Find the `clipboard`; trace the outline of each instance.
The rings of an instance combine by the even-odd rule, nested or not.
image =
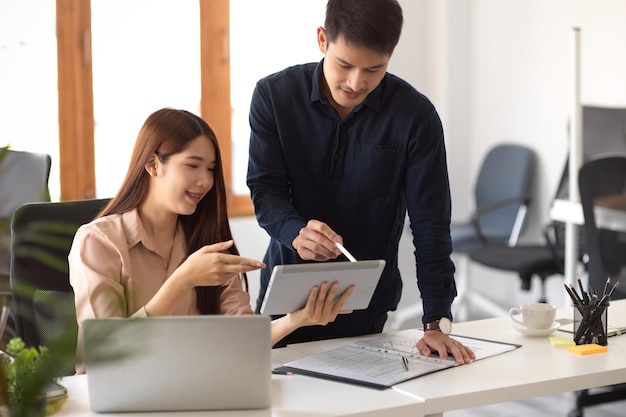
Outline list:
[[[311,289],[325,281],[331,283],[336,281],[339,285],[336,295],[340,295],[350,286],[355,284],[355,290],[345,302],[343,309],[350,310],[362,310],[368,307],[386,263],[385,260],[368,260],[353,262],[331,262],[283,265],[276,265],[273,269],[267,289],[260,311],[264,315],[283,315],[303,308],[306,304]]]
[[[423,331],[409,330],[400,333],[359,340],[334,349],[311,355],[289,362],[273,370],[274,373],[291,373],[331,380],[381,390],[389,388],[399,383],[432,373],[455,367],[459,365],[453,358],[443,359],[436,355],[424,356],[417,351],[416,342],[423,337]],[[476,361],[518,349],[522,345],[464,336],[449,335],[471,349],[476,353]]]

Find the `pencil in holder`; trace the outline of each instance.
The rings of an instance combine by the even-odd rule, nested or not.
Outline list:
[[[608,304],[604,305],[586,305],[574,304],[573,328],[574,334],[573,339],[576,345],[590,344],[592,343],[604,346],[608,345],[607,334],[608,310]]]

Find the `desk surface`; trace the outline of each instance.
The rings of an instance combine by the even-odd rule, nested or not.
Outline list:
[[[290,376],[272,375],[273,408],[265,410],[231,411],[227,415],[247,417],[293,416],[302,417],[317,415],[332,416],[371,416],[388,415],[413,417],[438,416],[448,411],[485,405],[626,382],[626,334],[609,338],[608,353],[581,356],[575,355],[562,348],[553,348],[546,337],[525,337],[514,331],[507,317],[454,324],[454,333],[463,336],[477,337],[521,344],[519,349],[472,363],[416,378],[382,391],[310,377],[295,375]],[[68,388],[69,398],[57,416],[99,416],[103,414],[92,414],[89,410],[86,375],[65,377],[61,382]],[[344,345],[360,337],[306,343],[272,350],[272,362],[277,365],[311,354]],[[619,324],[610,318],[621,320],[626,316],[626,300],[613,301],[609,310],[609,324]],[[150,417],[207,415],[224,415],[224,412],[184,412],[178,413],[150,413]],[[571,308],[558,309],[557,318],[572,318]],[[565,336],[570,334],[557,331],[553,336]],[[241,386],[242,395],[245,395],[245,386]],[[125,417],[122,413],[115,417]]]
[[[460,323],[455,326],[455,334],[481,337],[522,344],[522,348],[511,352],[454,369],[454,375],[448,370],[404,383],[396,386],[396,390],[412,395],[418,395],[425,400],[425,415],[437,414],[454,409],[475,407],[500,402],[510,401],[626,382],[626,335],[609,338],[607,353],[581,356],[570,353],[565,348],[553,348],[547,337],[526,337],[519,335],[511,328],[508,318],[498,318],[472,322]],[[626,317],[626,300],[613,302],[609,310],[609,319]],[[557,318],[571,318],[573,314],[571,307],[558,310]],[[553,336],[571,336],[571,334],[557,331]]]
[[[520,335],[512,328],[508,317],[467,322],[455,323],[453,333],[462,336],[468,336],[521,344],[519,349],[472,363],[420,377],[394,386],[394,390],[424,400],[424,415],[436,416],[448,411],[565,392],[626,382],[626,334],[609,338],[608,353],[583,356],[572,354],[565,349],[552,347],[547,337],[528,337]],[[315,342],[289,346],[302,354],[312,354],[326,349],[338,347],[346,342],[341,339],[331,341]],[[626,300],[612,302],[609,312],[609,323],[613,325],[626,316]],[[571,308],[558,309],[557,318],[572,318],[573,313]],[[552,336],[571,336],[571,334],[557,331]]]
[[[280,375],[272,375],[272,408],[261,410],[245,410],[205,412],[121,413],[110,414],[92,413],[89,408],[89,404],[86,375],[64,377],[61,382],[68,390],[68,400],[54,417],[74,416],[95,416],[135,417],[143,415],[151,417],[193,417],[198,416],[269,417],[345,416],[376,417],[383,415],[390,415],[402,417],[423,417],[423,401],[393,390],[375,391],[356,386],[297,375],[288,376]],[[303,357],[302,355],[290,349],[273,349],[272,358],[273,364],[280,364]],[[245,395],[246,390],[245,382],[242,382],[241,395]],[[210,389],[209,380],[206,389]]]

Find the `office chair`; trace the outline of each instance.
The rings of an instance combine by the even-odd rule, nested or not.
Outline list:
[[[585,222],[584,226],[587,236],[587,250],[589,254],[589,284],[594,286],[598,289],[603,288],[608,276],[615,282],[626,275],[622,269],[626,266],[626,226],[622,228],[602,224],[598,210],[614,209],[622,211],[626,210],[626,155],[611,155],[590,160],[581,167],[578,177],[580,196]],[[618,287],[613,295],[613,299],[626,297],[626,282]]]
[[[546,282],[549,277],[557,275],[564,275],[564,234],[565,224],[557,222],[552,222],[544,227],[543,234],[545,244],[531,245],[527,244],[511,247],[504,245],[487,245],[470,250],[468,254],[471,260],[488,267],[505,271],[518,273],[521,283],[521,290],[530,291],[533,277],[537,276],[540,280],[541,287],[538,302],[547,302]]]
[[[450,229],[452,242],[453,254],[457,254],[457,284],[460,292],[455,304],[465,308],[465,300],[469,299],[474,306],[496,315],[504,314],[503,308],[470,288],[467,273],[468,254],[473,249],[486,245],[498,245],[515,246],[527,223],[527,209],[529,204],[535,168],[536,156],[532,149],[521,145],[501,144],[492,148],[487,154],[481,166],[474,189],[475,209],[468,221],[460,223],[452,223]]]
[[[22,338],[26,346],[59,346],[71,353],[71,358],[61,371],[63,376],[74,374],[74,359],[77,329],[73,290],[69,281],[68,256],[76,230],[80,225],[90,222],[110,200],[106,199],[91,199],[61,202],[29,203],[21,206],[14,213],[11,225],[12,244],[10,280],[13,295],[12,308],[15,319],[16,335]]]
[[[505,271],[518,273],[521,283],[521,289],[525,291],[531,291],[533,277],[538,277],[540,281],[540,294],[538,302],[547,302],[546,280],[551,276],[564,276],[565,260],[565,223],[553,221],[543,227],[543,243],[517,245],[512,247],[507,245],[485,245],[469,250],[468,255],[471,260],[484,266]],[[567,191],[568,185],[568,162],[566,162],[560,179],[555,198],[562,198]],[[578,234],[578,259],[586,268],[585,243],[585,232],[581,230]]]
[[[584,229],[587,237],[586,244],[589,260],[588,270],[590,287],[595,287],[597,291],[602,292],[608,276],[612,283],[621,282],[610,299],[617,299],[626,298],[626,227],[623,222],[619,228],[614,225],[602,223],[602,210],[626,210],[626,155],[608,155],[597,157],[583,164],[579,171],[578,180],[580,196],[584,218]],[[567,416],[571,417],[582,417],[585,407],[626,399],[626,383],[590,390],[577,391],[575,407]]]
[[[49,201],[48,183],[51,166],[51,157],[45,154],[10,150],[5,147],[0,149],[0,290],[3,294],[4,305],[8,305],[11,296],[8,292],[10,288],[9,278],[10,262],[10,223],[13,213],[20,205],[31,202],[38,202]],[[13,319],[9,314],[2,317],[4,326],[0,335],[1,344],[0,348],[4,349],[7,342],[15,335]]]

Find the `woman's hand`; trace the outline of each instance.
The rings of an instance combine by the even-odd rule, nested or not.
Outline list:
[[[338,285],[335,281],[331,286],[326,281],[319,286],[312,287],[305,307],[272,321],[272,344],[274,345],[290,333],[301,327],[315,325],[325,325],[335,321],[338,314],[347,314],[352,313],[352,310],[344,310],[342,309],[345,302],[354,290],[354,285],[345,290],[335,302]]]
[[[352,310],[342,310],[343,305],[354,290],[354,285],[351,286],[342,293],[336,301],[334,301],[337,293],[338,283],[334,282],[331,286],[327,282],[323,282],[320,286],[313,287],[308,298],[307,303],[303,309],[291,313],[286,315],[299,327],[314,325],[326,325],[331,322],[334,322],[338,314],[347,314],[352,313]]]
[[[190,255],[179,267],[175,273],[188,283],[191,287],[200,286],[220,286],[226,284],[234,275],[259,269],[264,268],[265,264],[257,260],[227,253],[225,253],[233,244],[232,240],[226,242],[222,242],[210,245],[206,245]]]
[[[233,244],[232,240],[205,246],[190,255],[172,274],[148,303],[144,306],[146,314],[155,316],[170,315],[174,309],[181,295],[187,293],[196,286],[219,286],[227,284],[235,275],[265,267],[264,263],[256,260],[225,253]]]

